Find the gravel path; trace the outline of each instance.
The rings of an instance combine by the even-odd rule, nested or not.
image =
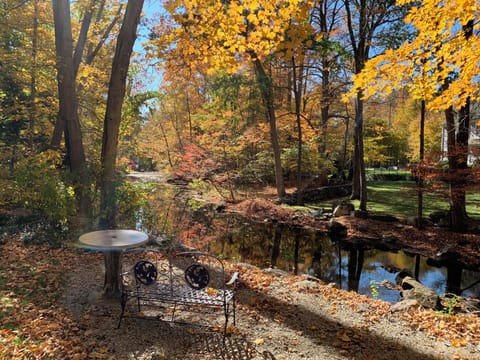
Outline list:
[[[120,307],[117,302],[102,299],[103,261],[94,265],[74,273],[62,301],[79,321],[79,326],[87,329],[85,343],[90,350],[87,358],[114,359],[276,359],[325,359],[332,360],[357,359],[398,360],[480,359],[480,348],[477,343],[457,348],[447,341],[442,341],[408,325],[401,318],[401,314],[388,312],[389,304],[329,287],[318,282],[280,274],[266,274],[255,268],[236,265],[236,269],[243,271],[242,282],[238,292],[237,325],[226,339],[217,331],[211,331],[208,327],[185,325],[137,316],[131,306],[120,328],[116,329]],[[217,321],[217,313],[190,319],[194,322]]]

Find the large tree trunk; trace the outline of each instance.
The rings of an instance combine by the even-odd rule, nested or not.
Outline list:
[[[93,4],[93,0],[89,7],[84,20],[82,23],[82,27],[79,38],[77,42],[76,53],[73,53],[73,42],[71,30],[70,15],[70,3],[63,0],[53,0],[54,8],[54,14],[56,30],[58,24],[58,29],[62,31],[58,35],[60,39],[61,36],[62,52],[62,57],[70,57],[68,66],[69,70],[72,74],[68,76],[68,80],[74,89],[76,85],[76,76],[81,59],[83,48],[90,23],[91,15],[91,11]],[[60,148],[63,133],[67,133],[68,129],[66,129],[66,118],[60,115],[57,118],[50,144],[51,148],[56,149]],[[77,99],[74,105],[72,102],[72,106],[75,106],[75,111],[77,114]],[[57,44],[57,55],[59,54]],[[75,90],[75,99],[76,97],[76,88]],[[62,96],[61,91],[59,96]],[[67,143],[67,138],[64,139]]]
[[[461,107],[458,114],[458,128],[455,140],[454,154],[450,155],[450,147],[449,150],[449,169],[451,174],[450,181],[450,200],[451,220],[452,230],[460,232],[466,231],[468,226],[468,216],[466,210],[466,188],[470,171],[468,167],[468,143],[470,131],[470,98],[468,98],[464,106]],[[462,27],[464,35],[467,40],[473,35],[473,27],[474,23],[472,20]]]
[[[101,183],[101,214],[100,224],[103,229],[112,229],[116,227],[115,167],[116,163],[118,141],[122,107],[126,90],[126,80],[137,29],[143,5],[144,0],[129,0],[127,6],[123,23],[118,36],[115,53],[112,64],[112,69],[108,92],[107,106],[104,121],[101,162],[102,166]],[[105,261],[106,270],[105,279],[105,295],[110,298],[119,295],[120,283],[121,252],[105,254]]]
[[[57,61],[57,73],[59,104],[59,110],[58,119],[64,124],[65,138],[67,153],[67,161],[74,176],[74,185],[79,207],[77,220],[82,219],[80,226],[87,219],[91,206],[88,188],[88,177],[80,123],[78,115],[78,105],[75,84],[75,74],[73,62],[73,50],[71,33],[70,12],[70,4],[68,0],[53,0],[53,6],[55,30],[55,38]]]
[[[452,106],[445,110],[448,157],[448,176],[450,188],[449,191],[451,228],[455,231],[462,232],[466,230],[468,226],[468,217],[466,211],[466,187],[469,175],[468,162],[468,143],[470,131],[470,99],[468,98],[465,105],[460,108],[458,114],[458,127],[455,126],[455,121],[454,110]],[[470,38],[473,34],[473,21],[469,21],[463,28],[464,35],[466,39]],[[448,81],[443,84],[443,90],[445,90],[450,86]]]
[[[97,0],[90,0],[85,9],[81,26],[74,53],[72,53],[73,61],[74,80],[76,78],[83,56],[88,33],[90,27],[93,14],[96,8]],[[123,4],[119,8],[117,15],[105,31],[100,41],[96,46],[94,50],[89,49],[84,62],[86,64],[91,64],[99,50],[105,42],[114,26],[118,20]],[[56,149],[60,148],[63,133],[65,132],[65,123],[63,118],[57,116],[57,118],[50,144],[51,149]],[[99,9],[97,15],[97,22],[101,21],[101,15],[103,11],[105,0],[104,0],[98,5]]]
[[[255,54],[251,54],[257,75],[262,97],[266,108],[268,121],[269,121],[272,148],[274,159],[275,176],[277,193],[280,198],[285,196],[285,189],[283,177],[283,171],[281,163],[281,155],[276,122],[276,116],[274,107],[272,83],[271,78],[266,73],[262,63]]]
[[[452,142],[454,144],[448,148],[450,191],[450,202],[451,224],[452,230],[459,232],[466,231],[468,217],[466,211],[466,189],[469,172],[467,161],[468,161],[468,144],[470,116],[469,111],[470,100],[468,100],[466,105],[459,110],[459,120],[457,133],[453,140],[449,140],[449,146]],[[454,117],[453,114],[449,116]]]

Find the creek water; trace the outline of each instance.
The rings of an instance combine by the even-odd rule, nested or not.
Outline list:
[[[273,222],[252,222],[238,215],[220,212],[194,197],[186,196],[175,187],[160,184],[153,192],[148,206],[141,211],[138,218],[137,228],[149,232],[158,242],[173,241],[204,250],[233,260],[247,263],[263,268],[276,268],[294,274],[306,274],[317,277],[328,283],[336,283],[339,288],[353,291],[393,303],[400,300],[400,293],[395,287],[397,274],[403,270],[415,275],[422,284],[433,289],[442,296],[446,293],[455,293],[467,297],[480,298],[480,284],[473,285],[480,279],[480,271],[435,266],[431,260],[402,252],[388,252],[376,249],[360,248],[352,249],[344,244],[332,241],[327,234],[315,230],[289,226]]]

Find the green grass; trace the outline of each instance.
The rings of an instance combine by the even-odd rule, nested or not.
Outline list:
[[[418,198],[416,189],[416,185],[414,181],[370,181],[367,186],[367,210],[373,213],[387,214],[402,218],[410,216],[416,216],[417,212]],[[449,209],[449,202],[445,194],[437,193],[426,191],[423,197],[423,215],[427,216],[434,211]],[[467,212],[470,217],[480,220],[480,193],[472,191],[467,193]],[[332,200],[316,204],[325,207],[330,207],[332,204]],[[359,206],[359,201],[354,199],[353,204],[357,210]]]
[[[405,176],[411,176],[411,171],[409,170],[401,170],[383,169],[366,169],[366,174],[395,174]]]

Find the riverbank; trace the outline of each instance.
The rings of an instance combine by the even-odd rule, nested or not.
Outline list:
[[[447,261],[466,269],[476,270],[480,269],[480,224],[475,225],[469,233],[455,233],[446,228],[430,226],[420,229],[399,220],[393,221],[393,216],[375,216],[371,213],[368,218],[349,216],[336,217],[334,220],[345,226],[345,233],[341,240],[346,244],[351,244],[357,247],[377,248],[389,251],[396,251],[401,249],[410,254],[422,256],[438,262],[440,266]],[[236,201],[225,201],[217,191],[196,191],[186,187],[186,182],[172,180],[172,186],[180,186],[192,197],[201,199],[208,204],[212,204],[223,211],[239,214],[249,219],[260,223],[273,222],[298,227],[309,227],[328,233],[331,219],[323,217],[319,219],[306,211],[301,211],[299,207],[288,207],[277,203],[276,189],[272,187],[263,187],[249,190],[239,195]],[[133,178],[161,182],[168,181],[159,173],[140,173],[136,172],[129,175]],[[296,188],[288,188],[286,193],[293,193]]]
[[[473,269],[480,269],[480,235],[476,233],[456,233],[444,228],[430,226],[423,229],[418,229],[413,226],[405,224],[399,221],[384,220],[380,217],[363,218],[351,216],[341,216],[333,219],[344,227],[345,231],[342,238],[342,242],[360,247],[373,248],[396,251],[401,249],[409,253],[426,257],[439,262],[457,262],[462,268]],[[311,227],[325,232],[329,231],[330,221],[316,218],[304,213],[285,207],[265,198],[254,198],[227,205],[226,211],[237,213],[256,221],[261,222],[273,221],[294,226]]]
[[[93,252],[84,252],[68,247],[53,249],[43,246],[24,246],[18,237],[13,237],[0,246],[0,255],[3,260],[0,269],[0,358],[10,359],[45,358],[84,360],[89,359],[274,359],[281,360],[318,359],[339,360],[356,359],[397,360],[478,359],[480,355],[480,318],[473,314],[450,316],[429,310],[412,308],[407,311],[393,312],[390,304],[351,292],[339,290],[318,281],[277,271],[266,271],[241,263],[228,263],[228,270],[241,272],[241,281],[238,293],[237,326],[230,329],[224,344],[221,334],[213,329],[174,324],[146,318],[135,312],[135,305],[130,309],[120,328],[116,329],[120,308],[118,301],[107,301],[102,298],[103,270],[103,257]],[[129,260],[136,253],[127,255],[125,261]]]

